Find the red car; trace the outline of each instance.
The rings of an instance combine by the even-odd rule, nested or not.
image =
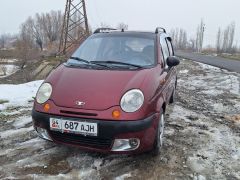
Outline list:
[[[163,28],[157,28],[155,32],[141,32],[118,30],[106,28],[100,28],[95,31],[76,51],[69,60],[55,69],[47,78],[38,91],[32,112],[32,116],[35,129],[40,137],[57,143],[79,147],[86,150],[91,150],[106,153],[138,153],[151,150],[155,154],[159,153],[163,142],[164,124],[164,115],[166,107],[169,103],[173,102],[176,89],[177,79],[177,74],[175,66],[179,65],[179,61],[174,55],[171,39]]]

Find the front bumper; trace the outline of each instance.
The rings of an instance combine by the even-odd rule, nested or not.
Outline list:
[[[131,121],[120,121],[116,120],[114,121],[93,119],[65,117],[67,119],[77,121],[87,121],[98,124],[98,136],[96,137],[86,136],[74,134],[70,134],[52,131],[50,129],[49,120],[50,122],[50,117],[63,118],[62,116],[53,115],[39,112],[32,110],[32,114],[33,122],[35,128],[37,127],[41,128],[46,129],[49,135],[54,142],[67,145],[75,146],[79,147],[83,149],[101,152],[106,153],[129,153],[125,151],[121,152],[113,152],[112,147],[115,139],[127,139],[136,138],[140,140],[140,144],[138,148],[132,152],[143,152],[151,149],[153,145],[154,140],[157,127],[157,121],[159,118],[157,113],[141,120]]]

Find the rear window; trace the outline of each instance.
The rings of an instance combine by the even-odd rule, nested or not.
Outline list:
[[[99,36],[88,38],[73,55],[74,57],[78,57],[85,60],[90,61],[115,61],[127,63],[134,64],[142,66],[149,66],[155,64],[155,52],[154,39],[138,37],[125,36],[121,35],[122,36]]]

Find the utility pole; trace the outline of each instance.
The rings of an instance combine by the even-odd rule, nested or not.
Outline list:
[[[85,0],[67,0],[66,4],[64,17],[62,29],[60,42],[59,49],[59,55],[65,55],[68,53],[70,53],[76,49],[80,44],[82,42],[89,36],[89,29],[87,16],[86,9]]]
[[[204,35],[205,29],[205,25],[202,21],[201,26],[201,35],[200,39],[201,37],[200,42],[200,52],[202,52],[203,45]]]

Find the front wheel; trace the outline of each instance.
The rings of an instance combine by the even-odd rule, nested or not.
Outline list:
[[[175,97],[177,85],[177,77],[175,83],[175,89],[174,87],[173,92],[170,98],[169,103],[171,104],[175,102]]]
[[[162,146],[163,146],[163,137],[164,133],[165,117],[162,109],[161,111],[160,118],[158,122],[158,126],[155,139],[152,152],[153,155],[156,156],[160,154]]]
[[[175,91],[177,90],[174,89],[169,101],[170,104],[173,104],[175,101]]]

